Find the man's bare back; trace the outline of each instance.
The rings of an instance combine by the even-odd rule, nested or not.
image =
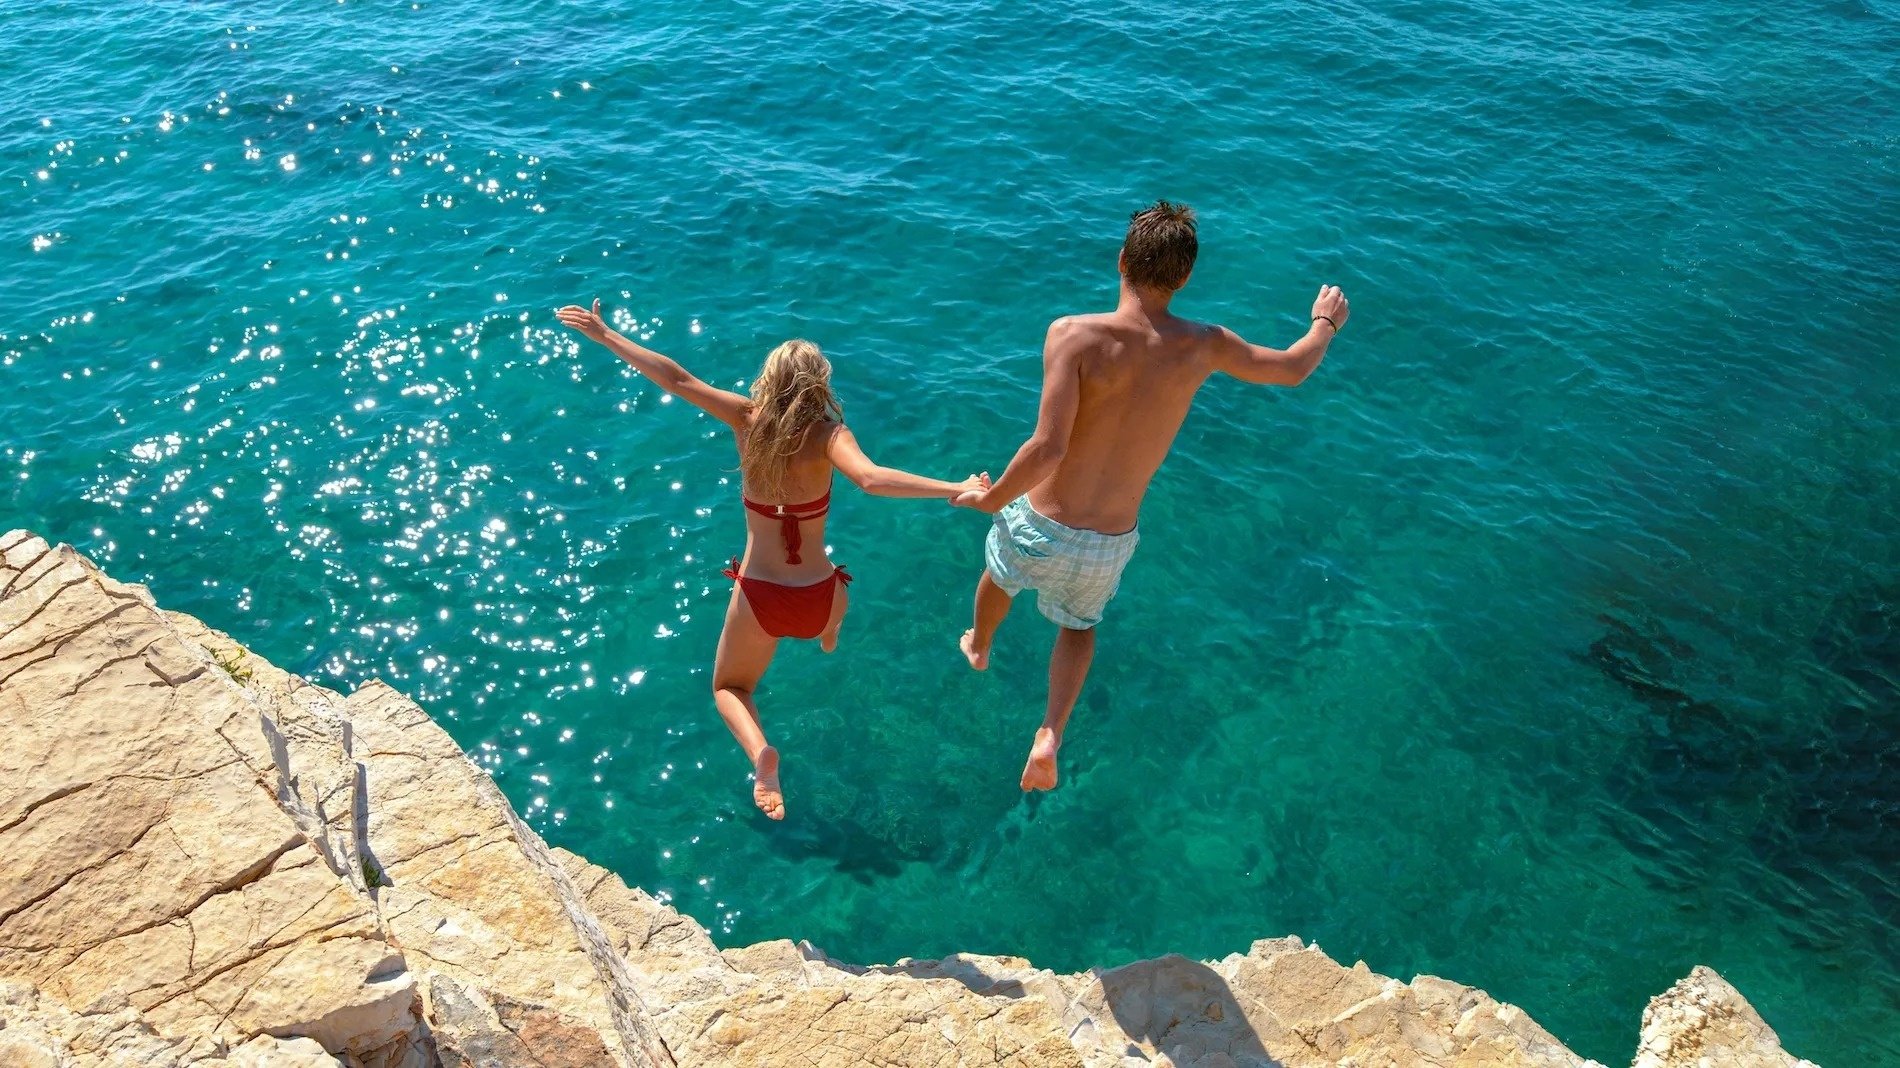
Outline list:
[[[1092,661],[1096,626],[1136,545],[1139,509],[1201,386],[1216,370],[1255,384],[1299,385],[1317,366],[1350,310],[1337,286],[1320,287],[1307,334],[1284,351],[1251,344],[1225,329],[1173,316],[1168,304],[1190,275],[1198,247],[1193,212],[1164,201],[1133,216],[1118,264],[1122,278],[1118,305],[1113,312],[1056,319],[1044,345],[1044,384],[1035,430],[990,489],[963,495],[956,502],[996,514],[975,599],[974,623],[958,643],[973,669],[985,670],[996,630],[1019,592],[1034,588],[1040,610],[1061,628],[1051,659],[1048,704],[1020,782],[1024,790],[1051,789],[1057,782],[1056,756],[1062,734]]]
[[[1051,324],[1045,344],[1045,387],[1038,429],[1017,459],[1033,461],[1024,468],[1014,462],[978,506],[1006,502],[1025,492],[1034,510],[1067,526],[1112,534],[1134,529],[1149,484],[1168,454],[1200,388],[1215,371],[1222,371],[1249,382],[1297,385],[1316,367],[1332,335],[1331,321],[1344,321],[1347,303],[1336,287],[1321,287],[1308,337],[1284,352],[1247,343],[1231,331],[1173,315],[1167,308],[1167,298],[1127,290],[1115,312],[1064,317]],[[1026,486],[1012,480],[1032,473],[1043,477]]]
[[[1118,312],[1067,317],[1050,326],[1050,345],[1072,351],[1078,385],[1076,409],[1067,444],[1053,474],[1028,492],[1029,502],[1038,512],[1068,526],[1114,534],[1134,528],[1143,498],[1210,371],[1207,352],[1212,331],[1205,326],[1167,314],[1155,321]]]

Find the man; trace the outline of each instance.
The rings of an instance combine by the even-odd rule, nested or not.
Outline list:
[[[1227,329],[1178,318],[1168,306],[1189,278],[1198,250],[1195,214],[1187,207],[1162,201],[1133,215],[1119,256],[1120,296],[1114,312],[1058,318],[1048,329],[1044,351],[1044,385],[1035,430],[991,488],[964,493],[952,502],[995,515],[986,545],[986,568],[977,585],[973,625],[959,645],[975,670],[987,668],[993,637],[1020,590],[1035,589],[1040,611],[1060,628],[1051,658],[1046,716],[1036,736],[1020,782],[1024,791],[1053,789],[1057,782],[1056,754],[1094,655],[1094,630],[1138,541],[1137,514],[1150,481],[1166,456],[1200,386],[1216,371],[1256,384],[1297,386],[1317,367],[1350,310],[1338,286],[1321,286],[1306,335],[1285,351],[1250,344]]]

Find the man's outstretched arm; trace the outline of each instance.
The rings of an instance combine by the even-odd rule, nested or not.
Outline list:
[[[1056,470],[1065,453],[1079,403],[1079,356],[1083,343],[1079,333],[1068,320],[1056,320],[1046,334],[1044,353],[1044,382],[1036,427],[1002,474],[988,490],[960,495],[952,503],[993,513],[1047,479]]]
[[[1321,362],[1330,343],[1349,315],[1349,306],[1338,286],[1322,286],[1313,306],[1311,323],[1308,333],[1285,351],[1249,343],[1224,327],[1217,328],[1215,366],[1223,372],[1250,383],[1296,386],[1302,383]]]

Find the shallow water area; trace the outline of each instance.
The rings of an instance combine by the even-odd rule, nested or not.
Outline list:
[[[679,904],[729,944],[802,937],[847,960],[997,951],[1066,971],[1171,952],[1214,957],[1290,932],[1388,974],[1438,973],[1520,1005],[1577,1051],[1614,1065],[1628,1058],[1643,1002],[1701,962],[1737,984],[1797,1053],[1826,1066],[1900,1064],[1900,479],[1898,9],[1892,3],[1452,5],[1023,5],[351,3],[0,8],[0,280],[0,522],[66,541],[287,667],[341,688],[381,676],[440,717],[542,833]],[[710,707],[707,672],[743,527],[727,434],[558,329],[551,308],[598,295],[626,328],[722,385],[744,382],[773,343],[797,334],[824,345],[857,435],[878,460],[946,477],[1002,468],[1033,420],[1041,332],[1053,315],[1107,306],[1125,212],[1163,194],[1200,210],[1203,258],[1178,307],[1270,344],[1291,341],[1320,282],[1343,285],[1355,315],[1324,367],[1296,392],[1213,383],[1156,483],[1051,795],[1024,799],[1015,783],[1040,711],[1050,628],[1022,604],[981,677],[957,656],[985,523],[937,504],[836,495],[830,548],[859,577],[839,654],[784,648],[760,699],[784,766],[789,820],[773,826],[751,809],[743,760]]]

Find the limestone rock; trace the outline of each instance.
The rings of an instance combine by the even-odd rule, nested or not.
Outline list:
[[[857,974],[871,973],[907,976],[918,979],[943,978],[956,980],[980,995],[1013,998],[1033,994],[1055,1005],[1069,1006],[1093,978],[1087,975],[1058,975],[1046,969],[1039,969],[1023,958],[974,954],[957,954],[937,960],[901,960],[895,964],[859,967],[824,958],[829,967]],[[817,951],[806,946],[807,955],[818,955]]]
[[[599,1031],[613,1064],[672,1064],[667,1048],[645,1021],[646,1011],[626,966],[557,859],[533,831],[520,822],[494,784],[419,707],[381,683],[371,683],[350,696],[345,707],[363,760],[367,816],[363,856],[387,884],[376,892],[391,934],[407,955],[460,985],[561,1021],[516,1036],[532,1052],[535,1034],[558,1035],[563,1048],[576,1027]]]
[[[683,1063],[699,1066],[806,1065],[1008,1065],[1023,1068],[1080,1068],[1082,1061],[1062,1032],[1059,1001],[1025,996],[1020,983],[999,990],[997,981],[975,980],[976,968],[956,961],[864,968],[838,964],[810,947],[782,940],[720,952],[696,923],[574,854],[557,851],[617,948],[628,958],[636,981],[656,1010],[656,1026]]]
[[[673,1043],[684,1063],[718,1068],[777,1064],[840,1068],[864,1065],[945,1066],[1009,1066],[1013,1068],[1082,1068],[1084,1061],[1062,1030],[1059,1007],[1039,997],[981,996],[954,979],[925,979],[870,973],[858,977],[822,968],[819,980],[808,982],[784,973],[747,984],[735,992],[678,1008],[670,1019],[683,1037]]]
[[[520,823],[494,785],[416,705],[382,684],[370,684],[346,700],[248,655],[234,641],[188,617],[172,614],[173,623],[221,662],[240,665],[250,694],[262,705],[262,726],[270,760],[255,770],[276,782],[277,802],[315,843],[334,873],[366,893],[372,880],[389,934],[406,954],[533,1019],[563,1023],[535,1028],[510,1044],[525,1064],[548,1057],[534,1045],[537,1037],[556,1036],[564,1047],[585,1029],[623,1032],[616,1040],[593,1039],[593,1064],[669,1064],[667,1051],[640,1024],[639,996],[624,972],[624,964],[579,905],[578,891],[558,885],[565,873],[533,832]]]
[[[628,962],[631,978],[668,1046],[686,1037],[670,1021],[675,1007],[738,991],[749,979],[732,966],[699,924],[640,890],[626,885],[617,875],[559,848],[551,851],[565,869],[618,956]]]
[[[1394,1068],[1533,1068],[1585,1068],[1595,1063],[1579,1058],[1513,1006],[1501,1005],[1479,991],[1425,975],[1407,984],[1373,974],[1361,963],[1346,969],[1318,949],[1289,938],[1257,942],[1247,954],[1208,964],[1173,955],[1100,972],[1071,1002],[1064,1022],[1090,1067],[1120,1065],[1132,1054],[1178,1065],[1288,1066],[1379,1065]]]
[[[226,1059],[231,1068],[339,1068],[343,1063],[328,1054],[320,1043],[310,1038],[281,1039],[268,1035],[260,1035],[230,1052]]]
[[[1650,1001],[1643,1014],[1641,1044],[1632,1068],[1816,1068],[1811,1062],[1794,1057],[1782,1048],[1778,1036],[1735,988],[1706,966],[1696,966],[1687,977]]]
[[[165,617],[181,638],[203,650],[212,663],[244,687],[258,713],[260,733],[257,739],[241,732],[241,739],[264,744],[243,747],[249,765],[261,780],[273,785],[278,804],[319,852],[330,870],[360,892],[367,890],[360,852],[360,817],[364,811],[360,767],[354,758],[350,724],[342,712],[343,700],[334,692],[312,685],[248,651],[234,639],[183,613],[165,612]]]
[[[123,1005],[158,1041],[182,1040],[196,1060],[230,1049],[291,1064],[301,1037],[361,1068],[418,1068],[438,1062],[417,976],[465,980],[518,1033],[519,1059],[484,1064],[551,1064],[542,1051],[582,1049],[586,1063],[644,1068],[673,1062],[644,1019],[630,974],[558,862],[488,780],[420,710],[385,687],[369,686],[349,700],[283,672],[190,617],[159,612],[144,589],[111,581],[68,549],[16,531],[0,538],[0,718],[10,742],[0,749],[0,979],[20,980],[57,1006]],[[30,1033],[15,1028],[6,1041],[19,1047]]]
[[[170,1068],[177,1065],[222,1064],[219,1045],[213,1041],[161,1037],[129,1005],[82,1015],[42,995],[35,987],[16,982],[0,981],[0,1065],[23,1068],[65,1068],[78,1065],[119,1064],[144,1068]]]
[[[429,1010],[442,1063],[450,1068],[482,1068],[489,1065],[533,1065],[548,1068],[586,1068],[615,1062],[600,1032],[543,1006],[527,1004],[463,984],[441,973],[431,973],[427,987]]]
[[[412,983],[381,934],[373,905],[335,877],[290,817],[273,803],[233,736],[260,739],[257,709],[239,685],[178,635],[141,590],[107,580],[72,552],[17,533],[0,540],[0,701],[10,744],[0,749],[0,977],[25,981],[69,1006],[121,997],[162,1033],[242,1041],[269,1029],[314,1034],[331,1049],[367,1052],[415,1028]]]
[[[168,1038],[158,1035],[137,1012],[126,1005],[83,1013],[73,1011],[24,984],[0,981],[0,1065],[9,1068],[254,1068],[338,1068],[342,1064],[313,1039],[258,1035],[237,1048],[226,1050],[222,1043],[208,1038]]]

